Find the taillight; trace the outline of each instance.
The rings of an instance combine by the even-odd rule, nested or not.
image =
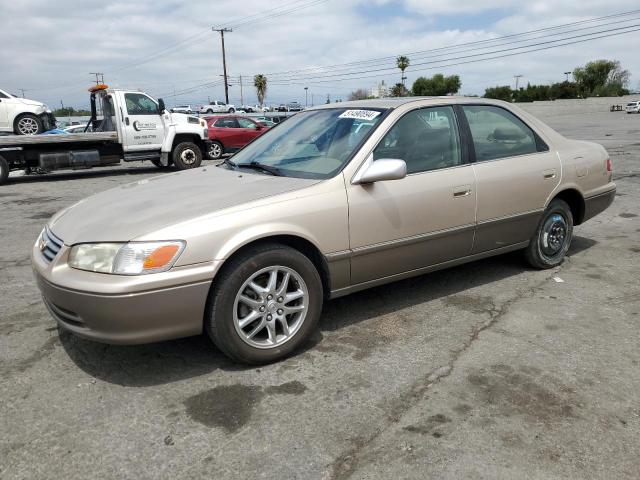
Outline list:
[[[612,172],[612,162],[610,158],[608,157],[606,160],[606,168],[607,172]]]

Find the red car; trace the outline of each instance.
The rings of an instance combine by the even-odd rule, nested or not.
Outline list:
[[[208,158],[213,159],[218,159],[225,153],[235,152],[250,142],[255,138],[263,134],[269,128],[250,118],[232,115],[214,116],[205,118],[208,128],[208,134],[211,144],[208,152]]]

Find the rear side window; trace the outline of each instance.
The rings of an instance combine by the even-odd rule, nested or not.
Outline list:
[[[483,161],[530,154],[548,149],[544,144],[527,125],[514,115],[503,108],[486,105],[468,105],[462,107],[470,128],[477,161]]]
[[[462,165],[462,158],[457,125],[452,106],[426,108],[412,111],[403,116],[389,131],[373,152],[374,160],[385,158],[395,158],[405,160],[407,167],[407,173],[416,173]]]
[[[238,128],[238,124],[235,118],[224,118],[216,121],[215,126],[215,127],[222,128]]]

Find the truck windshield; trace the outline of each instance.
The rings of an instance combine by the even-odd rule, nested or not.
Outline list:
[[[302,112],[288,119],[277,127],[265,133],[234,156],[233,161],[240,169],[244,165],[260,164],[277,169],[279,175],[307,178],[330,178],[341,170],[359,145],[375,128],[383,117],[384,109],[359,109],[333,108]]]

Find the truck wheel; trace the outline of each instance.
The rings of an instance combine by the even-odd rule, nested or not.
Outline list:
[[[44,130],[43,122],[39,117],[33,114],[26,113],[21,115],[16,118],[14,125],[14,130],[15,134],[20,135],[33,135],[42,133]]]
[[[216,160],[220,158],[223,154],[224,152],[224,148],[222,144],[216,141],[211,141],[209,149],[207,153],[207,157],[212,160]]]
[[[7,161],[1,156],[0,157],[0,185],[4,184],[7,180],[9,175],[9,166]]]
[[[173,162],[178,170],[182,170],[199,167],[202,161],[202,153],[199,147],[195,144],[191,142],[182,142],[175,147],[173,151]]]
[[[228,356],[239,362],[251,364],[263,364],[272,362],[287,356],[303,344],[315,329],[322,310],[323,290],[321,279],[313,263],[303,254],[286,246],[277,244],[267,244],[250,248],[230,260],[218,275],[209,295],[204,322],[205,329],[216,346]]]

